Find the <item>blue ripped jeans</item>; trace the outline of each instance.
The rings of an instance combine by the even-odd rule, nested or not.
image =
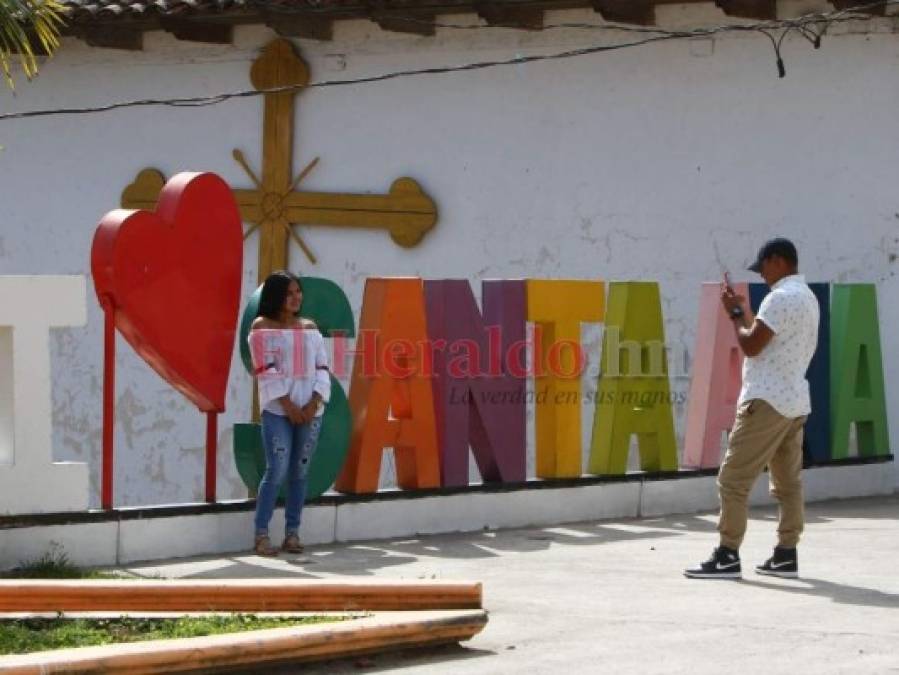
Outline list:
[[[258,489],[255,518],[255,531],[257,536],[266,535],[281,485],[287,480],[287,490],[285,520],[287,535],[296,534],[299,530],[302,510],[306,495],[307,477],[313,454],[317,445],[321,426],[321,417],[317,417],[305,424],[294,425],[288,417],[275,414],[268,411],[262,411],[262,435],[266,461],[266,469]]]

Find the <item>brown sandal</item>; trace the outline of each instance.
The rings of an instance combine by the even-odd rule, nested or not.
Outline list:
[[[254,551],[257,555],[269,557],[277,556],[279,553],[278,549],[272,546],[270,539],[267,535],[259,535],[255,537]]]
[[[298,554],[304,552],[304,547],[298,535],[294,534],[291,534],[286,536],[282,544],[282,550],[286,552]]]

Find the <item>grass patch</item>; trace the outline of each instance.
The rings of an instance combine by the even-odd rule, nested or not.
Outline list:
[[[93,619],[38,618],[19,620],[0,620],[0,655],[20,654],[48,650],[150,640],[194,637],[225,633],[230,633],[289,626],[341,621],[345,617],[333,616],[290,617],[259,617],[248,614],[160,619],[133,618]]]
[[[9,571],[0,573],[0,578],[15,579],[120,579],[128,578],[115,573],[81,568],[73,564],[65,553],[60,551],[50,551],[39,558],[22,563],[17,567]]]
[[[0,619],[0,656],[49,650],[163,639],[185,638],[329,622],[341,621],[352,617],[332,616],[284,617],[259,617],[252,614],[239,614],[170,618],[149,618],[123,617],[103,619],[68,619],[61,614],[55,618]],[[22,563],[16,569],[0,573],[0,579],[129,579],[133,577],[113,572],[85,569],[74,565],[63,551],[56,549],[44,554],[39,558]]]

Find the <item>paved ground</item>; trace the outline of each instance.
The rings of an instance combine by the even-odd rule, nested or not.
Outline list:
[[[898,497],[812,504],[800,556],[802,580],[782,580],[755,576],[750,567],[766,558],[774,541],[775,511],[755,509],[743,549],[744,581],[687,580],[681,569],[706,557],[716,542],[713,515],[597,522],[546,528],[450,535],[312,548],[306,556],[267,560],[252,555],[172,561],[128,568],[137,573],[192,578],[263,577],[352,577],[470,579],[483,581],[490,622],[482,635],[463,646],[277,669],[277,673],[490,673],[791,673],[899,673],[899,501]]]

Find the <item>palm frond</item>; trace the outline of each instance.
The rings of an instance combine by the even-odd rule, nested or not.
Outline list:
[[[8,86],[14,90],[13,63],[17,57],[23,73],[28,80],[32,78],[38,73],[38,61],[33,40],[48,54],[52,54],[58,47],[60,31],[64,23],[62,12],[63,8],[58,0],[0,0],[0,69]]]

